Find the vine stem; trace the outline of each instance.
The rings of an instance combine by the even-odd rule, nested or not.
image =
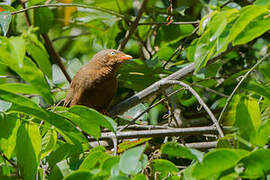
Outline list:
[[[265,56],[258,60],[256,64],[244,75],[238,83],[236,87],[235,87],[233,91],[228,98],[225,105],[222,110],[218,119],[218,123],[221,120],[225,112],[225,110],[226,110],[234,95],[242,83],[253,70],[264,60],[270,56],[270,53],[266,54]]]

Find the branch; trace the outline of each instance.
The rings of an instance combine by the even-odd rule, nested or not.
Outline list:
[[[180,128],[162,129],[146,130],[134,131],[130,131],[118,132],[115,134],[112,132],[108,132],[102,133],[100,138],[99,139],[99,140],[110,139],[114,138],[116,135],[117,139],[127,139],[138,138],[155,137],[174,136],[182,136],[198,134],[216,134],[216,127],[210,126],[212,127],[204,127],[184,128]],[[91,137],[90,140],[97,140],[95,139]]]
[[[18,166],[16,164],[5,156],[5,154],[0,151],[0,155],[14,167],[16,168]]]
[[[57,65],[59,66],[66,78],[69,82],[70,84],[72,80],[71,78],[67,72],[65,67],[61,60],[61,58],[54,48],[51,41],[50,40],[47,34],[45,33],[43,33],[41,34],[45,42],[45,46],[51,56],[54,60]]]
[[[130,108],[136,105],[150,97],[159,92],[160,92],[160,88],[159,90],[160,85],[160,81],[176,80],[180,79],[189,74],[193,72],[195,69],[194,63],[192,63],[188,65],[172,74],[165,78],[155,83],[141,91],[125,100],[118,104],[113,107],[109,110],[109,114],[113,116],[120,114],[124,112]],[[227,50],[219,55],[214,57],[208,61],[208,64],[213,62],[221,58],[233,49],[227,49]]]
[[[131,25],[129,29],[126,33],[124,38],[118,47],[117,50],[123,50],[131,36],[136,29],[138,25],[138,23],[143,13],[145,8],[148,1],[149,0],[144,0],[142,3],[142,4],[138,13],[134,21]]]
[[[218,123],[221,120],[224,113],[226,109],[233,97],[236,92],[242,83],[253,70],[264,60],[270,56],[270,53],[267,54],[259,60],[257,62],[247,73],[243,76],[237,85],[234,89],[230,96],[229,96],[223,109],[222,110],[222,111],[218,119]]]
[[[11,15],[19,14],[20,13],[33,9],[49,7],[70,7],[74,6],[76,7],[87,8],[96,10],[104,12],[126,20],[129,22],[131,21],[126,17],[125,16],[120,14],[116,12],[111,10],[98,7],[89,5],[76,4],[62,3],[58,3],[56,4],[51,4],[37,5],[33,6],[20,10],[12,12],[11,11]]]
[[[192,24],[197,24],[201,21],[188,21],[186,22],[171,22],[170,25],[177,25]],[[167,22],[148,22],[144,23],[140,23],[138,24],[139,26],[142,25],[166,25],[169,23]]]
[[[217,120],[214,115],[210,109],[204,102],[196,91],[191,88],[191,86],[187,85],[187,84],[180,81],[173,80],[169,80],[165,81],[164,80],[160,82],[160,86],[172,85],[177,84],[189,90],[195,97],[198,101],[203,107],[210,117],[212,121],[216,127],[221,138],[224,137],[224,134]]]
[[[192,143],[188,143],[183,145],[187,147],[189,148],[200,149],[206,149],[215,148],[217,146],[217,142],[215,141],[213,142],[206,142]]]

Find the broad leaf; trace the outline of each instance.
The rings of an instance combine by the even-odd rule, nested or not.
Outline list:
[[[268,172],[270,169],[270,160],[269,162],[270,156],[270,150],[268,149],[257,149],[257,150],[251,153],[250,154],[250,155],[242,159],[239,163],[243,163],[244,171],[242,175],[241,173],[241,177],[251,179],[260,178],[258,177],[263,177],[267,171]]]
[[[22,123],[18,130],[17,135],[16,146],[16,150],[18,162],[19,167],[22,169],[24,179],[29,180],[35,179],[35,178],[40,161],[41,143],[41,138],[38,126],[35,125],[29,122],[27,123]]]
[[[198,161],[201,162],[203,157],[203,153],[195,149],[189,148],[176,143],[170,142],[165,144],[161,146],[161,152],[170,156],[175,157],[185,158]]]
[[[89,171],[85,170],[77,170],[79,171],[75,171],[73,172],[69,175],[64,178],[64,180],[79,180],[77,179],[87,180],[89,179],[90,180],[92,177],[93,176]]]
[[[143,152],[145,148],[145,146],[139,146],[134,148],[133,148],[126,151],[123,154],[120,158],[119,166],[120,170],[127,174],[136,174],[142,170],[142,165],[140,161],[139,161],[143,154]]]
[[[161,159],[156,159],[152,161],[152,165],[151,163],[154,173],[158,173],[159,171],[161,179],[167,176],[168,176],[169,173],[176,173],[180,170],[176,167],[176,165],[171,162],[167,160]]]
[[[238,161],[242,158],[247,155],[248,151],[237,149],[239,150],[229,149],[216,149],[206,154],[203,159],[202,163],[197,163],[194,168],[192,172],[192,176],[197,177],[195,178],[201,179],[215,174],[219,172],[221,172],[230,168],[237,164]]]

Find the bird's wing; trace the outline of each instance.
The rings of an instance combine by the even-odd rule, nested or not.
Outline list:
[[[66,97],[64,102],[64,106],[66,107],[74,105],[79,103],[80,100],[82,95],[86,88],[87,89],[89,90],[89,86],[85,84],[88,83],[90,84],[93,83],[94,79],[90,77],[93,77],[93,75],[89,74],[90,73],[86,74],[85,71],[86,68],[84,67],[77,72],[72,81]]]

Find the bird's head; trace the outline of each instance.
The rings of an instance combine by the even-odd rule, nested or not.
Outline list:
[[[126,54],[120,51],[112,49],[106,49],[101,51],[97,53],[96,53],[92,59],[92,61],[102,65],[103,66],[117,66],[121,64],[122,63],[127,60],[132,59],[132,56]]]

